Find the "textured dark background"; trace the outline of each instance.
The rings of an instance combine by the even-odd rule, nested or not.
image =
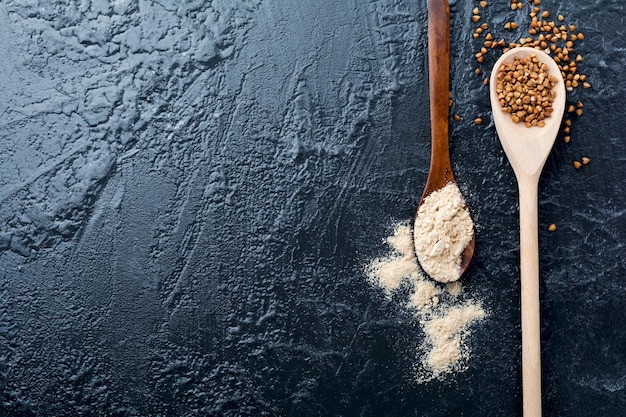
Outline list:
[[[385,0],[43,1],[0,1],[0,416],[512,416],[521,415],[516,185],[490,122],[487,91],[475,70],[472,11],[478,2],[452,2],[452,111],[464,118],[450,127],[453,166],[477,225],[476,260],[464,280],[467,292],[482,301],[490,316],[472,329],[470,369],[441,381],[416,384],[410,370],[423,335],[412,317],[366,282],[362,267],[387,250],[380,240],[390,234],[393,221],[412,219],[428,170],[429,142],[426,59],[426,1]],[[571,144],[558,139],[546,166],[540,187],[544,408],[546,416],[623,416],[626,405],[626,211],[624,51],[623,2],[614,0],[546,2],[542,6],[580,28],[587,38],[576,46],[593,89],[572,92],[569,101],[583,100],[586,113],[573,121]],[[528,3],[523,12],[511,12],[509,0],[493,0],[482,16],[496,28],[509,20],[528,21]],[[592,163],[576,171],[571,161],[588,156]],[[556,233],[544,231],[550,222],[559,225]],[[486,119],[481,127],[472,124],[477,115]]]

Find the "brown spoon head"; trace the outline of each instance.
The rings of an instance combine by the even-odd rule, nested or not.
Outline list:
[[[426,198],[435,191],[439,190],[451,183],[456,183],[450,167],[444,167],[439,170],[435,169],[431,166],[431,170],[423,193],[418,206],[418,214],[419,212],[419,206],[422,206]],[[460,278],[470,267],[475,248],[475,229],[471,239],[471,240],[465,248],[461,255],[461,260],[458,278]],[[418,217],[416,213],[416,221]],[[431,164],[434,162],[431,159]],[[447,158],[448,162],[449,164],[449,158]]]
[[[461,256],[460,275],[461,277],[466,271],[470,265],[473,257],[475,246],[475,230],[470,243],[466,247]]]

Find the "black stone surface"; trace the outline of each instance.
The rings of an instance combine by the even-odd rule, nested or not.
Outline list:
[[[426,39],[426,1],[242,0],[187,1],[105,0],[79,1],[3,0],[0,11],[0,416],[521,416],[518,252],[516,185],[491,123],[487,91],[475,69],[472,10],[479,2],[452,2],[452,111],[463,118],[450,126],[453,166],[478,228],[474,266],[463,279],[468,292],[482,300],[490,316],[473,330],[470,369],[441,381],[418,384],[411,377],[411,364],[423,335],[412,317],[366,282],[362,267],[385,250],[381,242],[395,220],[412,219],[428,172],[429,144]],[[571,143],[558,139],[540,183],[540,228],[544,410],[546,416],[623,416],[626,408],[626,260],[626,156],[623,109],[625,104],[623,3],[616,0],[545,2],[542,7],[578,26],[586,38],[575,46],[593,88],[575,90],[567,100],[584,102],[584,116],[573,119]],[[529,8],[512,13],[509,1],[498,0],[481,12],[496,36],[525,37]],[[518,32],[504,32],[501,25],[510,19],[522,23]],[[578,171],[571,164],[584,155],[592,161]],[[479,127],[471,122],[478,115],[487,122]],[[557,223],[558,232],[546,232],[549,223]],[[498,56],[491,52],[484,68]]]

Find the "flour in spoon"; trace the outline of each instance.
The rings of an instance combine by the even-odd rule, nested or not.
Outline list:
[[[474,231],[474,226],[464,200],[458,187],[455,183],[450,183],[441,189],[433,192],[425,198],[418,211],[414,227],[414,238],[416,254],[423,269],[430,277],[439,282],[446,283],[458,280],[460,276],[461,255],[472,239]]]

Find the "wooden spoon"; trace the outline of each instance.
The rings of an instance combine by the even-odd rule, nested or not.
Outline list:
[[[521,312],[522,334],[522,380],[524,417],[541,417],[540,322],[539,283],[538,226],[538,185],[540,174],[558,133],[564,112],[566,94],[564,82],[560,70],[554,60],[544,52],[531,48],[524,47],[511,50],[500,57],[493,68],[490,79],[490,98],[493,118],[499,138],[517,179],[519,190],[520,232]],[[496,92],[497,74],[501,65],[505,62],[512,62],[515,57],[526,57],[533,54],[548,67],[548,72],[557,78],[557,83],[553,88],[556,92],[551,116],[545,119],[545,126],[526,128],[524,123],[514,123],[509,113],[503,112]]]
[[[423,204],[425,198],[433,192],[441,189],[450,183],[455,183],[450,161],[448,137],[449,107],[450,92],[449,79],[450,57],[450,9],[447,0],[429,0],[428,5],[428,56],[431,134],[431,156],[429,172],[425,187],[419,205]],[[475,236],[467,246],[461,256],[460,276],[466,271],[470,264],[474,252],[475,242]]]

